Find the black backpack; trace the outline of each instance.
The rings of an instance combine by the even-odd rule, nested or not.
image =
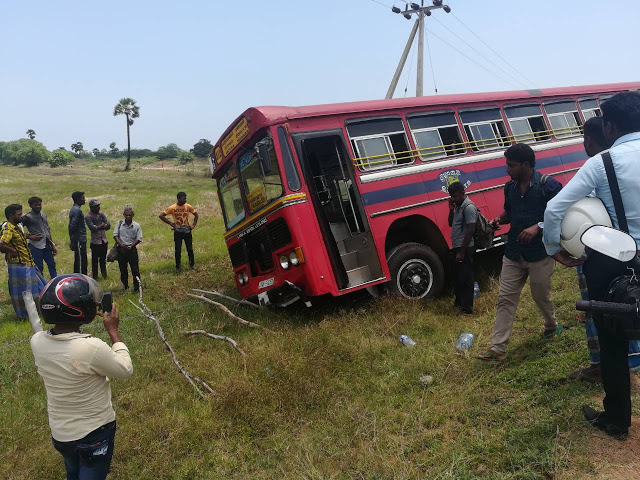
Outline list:
[[[477,217],[473,236],[474,244],[476,249],[485,249],[490,248],[493,244],[494,234],[495,232],[489,221],[479,210],[475,204],[472,204],[476,207]]]

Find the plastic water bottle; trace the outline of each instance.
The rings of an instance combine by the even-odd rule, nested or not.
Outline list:
[[[474,298],[478,298],[480,295],[480,288],[478,282],[474,282]]]
[[[462,351],[469,350],[471,347],[473,342],[474,336],[473,334],[469,333],[464,333],[459,336],[459,337],[456,343],[456,350],[458,351]]]
[[[416,346],[416,342],[412,340],[409,336],[405,335],[400,335],[400,337],[399,338],[401,343],[407,347],[409,347],[411,348]]]

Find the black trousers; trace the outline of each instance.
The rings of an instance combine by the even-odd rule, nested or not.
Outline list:
[[[133,280],[134,289],[138,290],[139,286],[138,278],[140,274],[139,271],[139,259],[136,247],[134,247],[130,250],[124,251],[124,252],[118,249],[118,263],[120,271],[120,276],[123,287],[128,288],[129,283],[128,280],[128,266],[130,266]]]
[[[87,265],[88,259],[87,255],[86,242],[81,241],[77,241],[73,246],[74,254],[74,273],[80,273],[86,275],[87,273]]]
[[[176,268],[180,268],[181,264],[181,258],[182,242],[184,241],[186,248],[189,260],[190,267],[195,265],[194,254],[192,244],[192,232],[185,233],[174,231],[175,256]]]
[[[108,243],[95,244],[91,243],[90,245],[92,258],[91,257],[92,271],[92,277],[97,280],[98,278],[98,263],[100,264],[100,268],[103,278],[107,278],[107,272],[106,259],[108,247]]]
[[[629,343],[616,326],[615,320],[610,317],[605,317],[601,314],[593,313],[594,322],[597,327],[600,347],[600,364],[605,394],[603,403],[606,421],[623,429],[628,428],[631,424],[631,394],[628,358]],[[615,278],[630,273],[626,270],[626,265],[603,255],[592,251],[583,267],[590,299],[606,301],[610,282]]]
[[[463,311],[470,312],[473,310],[474,294],[474,274],[473,257],[475,253],[475,248],[471,247],[467,248],[463,262],[457,262],[455,258],[461,248],[454,248],[452,252],[452,263],[454,281],[455,303]]]

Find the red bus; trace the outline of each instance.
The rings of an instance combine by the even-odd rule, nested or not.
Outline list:
[[[394,99],[300,107],[257,107],[246,110],[223,134],[211,154],[212,177],[216,179],[226,230],[225,237],[237,287],[242,297],[280,306],[326,294],[337,296],[386,282],[390,290],[408,298],[427,298],[437,295],[444,285],[450,242],[447,186],[454,181],[462,182],[473,201],[487,218],[493,218],[503,211],[503,186],[507,180],[503,151],[514,142],[528,142],[536,152],[536,168],[565,184],[587,159],[582,146],[582,125],[588,118],[600,114],[600,103],[617,92],[640,89],[640,82],[577,87]],[[504,243],[504,235],[496,238],[494,245]]]

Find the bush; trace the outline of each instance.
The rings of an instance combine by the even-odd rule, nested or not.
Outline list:
[[[185,151],[181,151],[178,155],[178,160],[180,164],[185,164],[192,163],[195,159],[196,158],[194,154],[190,152]]]
[[[23,165],[28,166],[34,166],[49,160],[49,153],[42,143],[29,139],[20,139],[5,143],[2,155],[3,164]]]
[[[195,144],[192,150],[194,154],[198,157],[204,158],[208,158],[213,148],[213,146],[209,140],[205,139],[201,139]]]
[[[73,161],[74,159],[73,155],[67,151],[62,149],[57,149],[50,154],[49,162],[51,167],[53,168],[67,165]]]
[[[166,146],[159,147],[155,155],[161,160],[172,158],[177,158],[179,153],[181,150],[175,143],[171,143]]]

